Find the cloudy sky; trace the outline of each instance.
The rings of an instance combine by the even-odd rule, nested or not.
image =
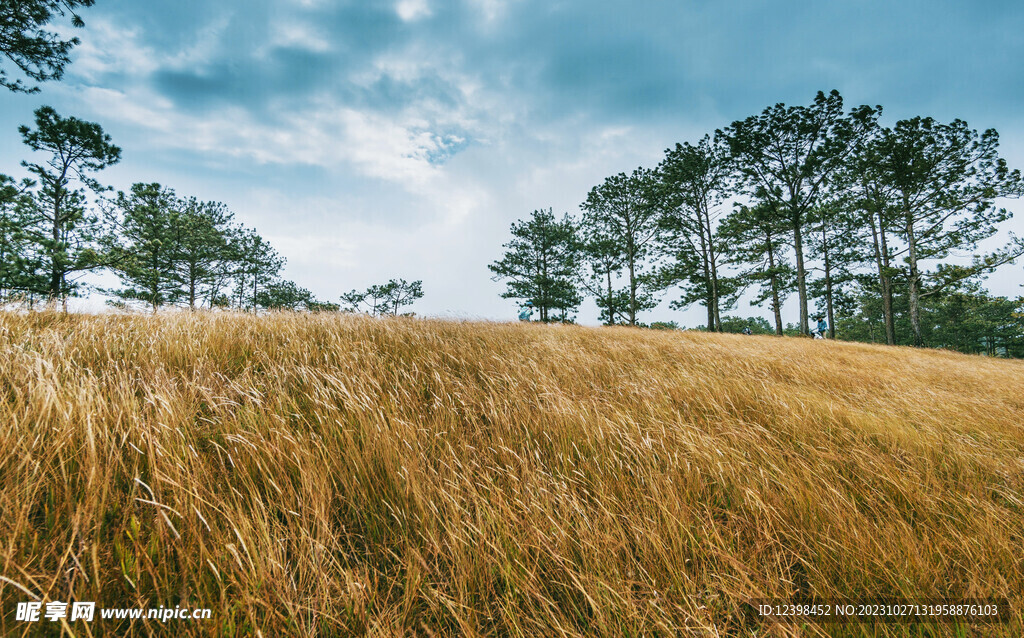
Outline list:
[[[515,302],[499,298],[503,286],[490,280],[487,264],[499,257],[510,223],[541,207],[575,212],[589,189],[608,175],[658,163],[664,150],[778,102],[808,103],[818,90],[840,89],[848,104],[882,104],[886,123],[916,115],[966,119],[973,127],[998,129],[1004,154],[1015,167],[1024,167],[1024,9],[1017,1],[712,1],[345,0],[100,0],[83,14],[87,27],[75,31],[82,41],[64,82],[46,84],[39,95],[0,94],[0,171],[20,176],[18,162],[27,156],[16,130],[40,104],[101,124],[123,149],[123,162],[101,174],[107,183],[124,190],[134,181],[160,182],[184,194],[227,203],[238,219],[265,235],[289,261],[284,274],[325,299],[393,277],[423,280],[426,297],[414,307],[420,314],[503,319],[515,314]],[[997,294],[1019,295],[1023,272],[1019,264],[989,280]],[[663,307],[644,317],[700,324],[702,309],[679,314]],[[579,318],[593,324],[597,312],[587,305]],[[1024,235],[1024,217],[1009,226]]]

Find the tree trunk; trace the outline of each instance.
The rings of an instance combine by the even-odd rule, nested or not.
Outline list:
[[[769,261],[769,267],[771,274],[770,281],[772,296],[772,307],[775,323],[777,336],[783,336],[783,331],[777,274],[775,270],[775,266],[774,247],[772,242],[770,230],[766,230],[766,242]]]
[[[833,290],[831,276],[831,265],[829,255],[829,249],[826,229],[823,224],[822,233],[822,244],[824,260],[826,293],[826,303],[829,328],[829,338],[835,339],[835,329],[833,305]]]
[[[906,228],[908,251],[909,281],[909,294],[910,316],[914,339],[914,345],[918,347],[923,346],[923,341],[920,322],[920,276],[918,271],[916,238],[914,233],[913,222],[908,213],[907,217]]]
[[[705,302],[707,313],[707,330],[710,332],[716,332],[714,301],[712,290],[711,276],[706,257],[702,258],[706,289],[708,295]]]
[[[710,332],[715,332],[717,328],[716,324],[715,303],[711,267],[709,258],[710,254],[710,249],[702,215],[698,211],[699,230],[698,237],[700,244],[700,255],[705,287],[705,303],[707,314],[707,330]]]
[[[630,307],[629,311],[630,319],[630,325],[635,327],[636,323],[637,306],[636,301],[636,293],[635,262],[634,264],[635,257],[633,249],[632,240],[629,240],[629,265],[630,287]]]
[[[152,271],[151,273],[152,279],[151,296],[152,314],[156,315],[159,299],[159,287],[160,283],[159,266],[160,256],[158,251],[154,251],[151,262]]]
[[[808,306],[808,302],[806,286],[806,275],[804,261],[802,235],[799,215],[792,216],[792,224],[794,235],[794,243],[797,271],[797,280],[799,297],[800,315],[800,333],[804,335],[809,335]]]
[[[63,287],[63,274],[57,256],[57,250],[60,245],[61,235],[61,219],[60,192],[55,185],[55,190],[53,200],[54,209],[53,214],[52,238],[53,244],[51,248],[51,268],[49,288],[49,294],[54,303],[61,295]]]
[[[717,271],[714,260],[715,259],[713,249],[709,249],[709,257],[708,261],[710,265],[710,295],[712,306],[712,315],[716,332],[721,332],[721,320],[719,302]]]
[[[541,322],[547,322],[548,318],[548,307],[551,302],[550,290],[546,287],[540,290],[541,300],[539,312]],[[541,279],[545,286],[549,286],[547,256],[547,242],[545,239],[545,247],[541,253]]]
[[[874,213],[869,215],[879,280],[879,284],[883,307],[883,320],[887,345],[895,345],[895,334],[892,304],[891,279],[888,274],[888,254],[884,228],[881,224],[883,220],[879,210],[879,227],[876,227]]]
[[[771,279],[773,303],[773,311],[777,336],[783,336],[784,330],[781,316],[781,312],[776,275],[772,275]]]
[[[713,314],[716,332],[722,332],[719,298],[718,280],[717,276],[716,255],[713,241],[713,232],[710,217],[706,208],[703,212],[703,222],[704,228],[707,238],[707,261],[710,266],[710,293],[713,306]]]
[[[615,325],[614,310],[614,305],[611,276],[611,269],[609,268],[607,272],[607,287],[608,295],[607,299],[608,305],[608,319],[609,325]]]

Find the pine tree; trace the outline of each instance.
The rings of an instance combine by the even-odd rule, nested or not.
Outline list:
[[[205,298],[212,308],[231,268],[230,240],[232,233],[233,214],[220,202],[202,202],[193,197],[179,202],[176,269],[174,275],[177,287],[176,296],[185,301],[190,309],[195,309]]]
[[[238,307],[242,309],[256,310],[258,306],[257,299],[261,291],[274,282],[286,262],[268,242],[254,231],[243,228],[231,244],[233,252],[235,289]]]
[[[118,242],[109,250],[116,270],[126,287],[112,292],[122,299],[145,301],[154,313],[162,306],[177,299],[179,291],[176,278],[180,253],[181,229],[177,198],[173,190],[154,184],[135,183],[129,193],[119,192],[114,203],[114,208],[118,214]]]
[[[26,298],[30,300],[47,286],[41,255],[32,240],[33,226],[35,222],[33,200],[28,193],[34,184],[30,179],[17,183],[7,175],[0,175],[0,303],[15,298]]]
[[[810,257],[820,263],[820,277],[808,282],[811,295],[821,300],[825,308],[818,308],[827,318],[830,339],[836,336],[835,320],[838,306],[845,312],[852,301],[847,292],[854,282],[857,267],[867,259],[858,239],[860,218],[856,213],[851,213],[845,209],[841,200],[834,199],[816,207],[809,216],[808,231],[808,247]]]
[[[75,274],[99,268],[105,264],[98,244],[104,233],[99,217],[89,211],[85,188],[95,192],[104,190],[90,174],[119,162],[120,150],[98,124],[83,121],[73,117],[63,118],[52,107],[44,106],[35,111],[36,128],[18,127],[24,141],[33,151],[50,154],[46,163],[23,163],[38,181],[38,188],[33,194],[34,214],[38,220],[33,229],[33,241],[40,251],[48,277],[46,292],[51,300],[66,300],[78,287],[73,278]]]
[[[607,325],[616,325],[620,317],[623,317],[629,305],[629,289],[621,286],[619,282],[625,262],[621,244],[603,233],[601,228],[584,226],[581,230],[582,236],[586,238],[580,245],[582,260],[588,268],[586,276],[580,280],[585,291],[594,297],[600,310],[599,319]]]
[[[582,239],[586,242],[593,237],[608,238],[619,245],[627,277],[629,295],[625,315],[630,325],[637,325],[638,312],[655,306],[654,293],[658,288],[654,265],[647,259],[651,256],[659,230],[659,221],[661,212],[657,205],[658,199],[653,172],[639,167],[630,176],[622,173],[608,178],[600,185],[591,190],[581,208],[584,212],[582,224],[588,235]]]
[[[720,206],[729,193],[731,169],[726,145],[719,134],[713,138],[706,135],[695,145],[685,143],[668,150],[656,173],[661,191],[662,214],[660,224],[662,229],[661,242],[673,263],[662,271],[664,284],[683,286],[683,297],[673,306],[685,307],[699,300],[707,310],[709,331],[721,331],[721,311],[734,303],[736,286],[721,273],[726,250],[716,230]]]
[[[511,227],[512,240],[504,245],[506,251],[502,259],[489,265],[496,281],[505,280],[507,290],[501,294],[503,298],[514,298],[529,302],[539,310],[541,321],[553,320],[552,310],[574,311],[582,300],[578,288],[580,265],[580,245],[573,220],[567,214],[560,220],[556,219],[551,209],[534,211],[529,219],[516,222]]]

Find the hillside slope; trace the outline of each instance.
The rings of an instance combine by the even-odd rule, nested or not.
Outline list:
[[[1024,364],[939,352],[804,340],[632,330],[297,315],[180,315],[159,317],[0,315],[0,635],[59,633],[60,622],[16,622],[15,603],[32,599],[96,601],[99,607],[209,607],[211,620],[76,621],[74,635],[517,635],[949,635],[950,626],[768,625],[742,604],[762,597],[1010,598],[1014,612],[1008,624],[959,629],[961,635],[1022,635],[1024,599]]]

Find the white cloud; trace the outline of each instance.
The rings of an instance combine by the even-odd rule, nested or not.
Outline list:
[[[158,69],[160,65],[158,57],[152,49],[141,44],[142,37],[139,29],[116,26],[110,21],[102,18],[95,18],[89,22],[90,34],[74,51],[73,73],[90,83],[97,81],[106,74],[116,73],[139,77],[144,76]],[[68,27],[56,29],[64,37],[78,36]]]
[[[306,164],[335,170],[341,164],[347,164],[364,175],[414,187],[420,186],[434,178],[439,168],[428,161],[432,154],[442,151],[444,139],[429,131],[430,122],[416,117],[391,117],[357,110],[330,103],[320,103],[305,111],[288,115],[279,123],[261,122],[243,108],[224,107],[214,112],[193,115],[177,110],[171,102],[142,87],[134,87],[126,91],[94,87],[81,90],[81,101],[93,112],[145,130],[150,146],[191,150],[199,153],[249,159],[262,164]]]
[[[298,270],[316,271],[328,268],[335,272],[339,270],[352,271],[360,266],[360,242],[356,241],[351,233],[337,230],[322,229],[313,233],[308,232],[291,234],[278,232],[267,238],[278,252],[288,257],[288,265],[293,271]]]
[[[180,70],[192,70],[200,68],[216,56],[222,47],[222,40],[234,16],[231,12],[225,12],[205,26],[197,31],[194,38],[189,46],[174,52],[170,52],[159,59],[162,67]]]
[[[189,48],[159,55],[144,44],[141,32],[98,20],[91,23],[95,31],[82,48],[74,72],[83,81],[77,91],[83,105],[106,119],[114,117],[145,132],[148,144],[154,149],[169,148],[188,150],[212,156],[247,158],[261,164],[308,164],[336,171],[344,164],[363,175],[396,183],[407,189],[420,191],[424,185],[437,180],[438,162],[467,141],[465,135],[481,128],[469,109],[437,103],[429,98],[419,99],[398,112],[380,112],[346,105],[328,92],[309,100],[296,110],[293,104],[268,105],[275,117],[267,117],[239,104],[199,113],[185,111],[150,87],[149,78],[160,69],[193,70],[210,61],[229,20],[223,17],[200,31]],[[472,93],[483,103],[478,81],[461,75],[444,61],[418,50],[380,56],[370,68],[352,79],[366,87],[386,76],[394,81],[412,83],[424,77],[436,75],[445,67],[440,81]],[[298,43],[317,50],[330,46],[306,24],[285,20],[274,29],[276,45]],[[116,72],[131,79],[113,88],[97,85],[104,75]],[[402,9],[414,13],[428,10],[423,2]]]
[[[299,48],[319,53],[325,53],[331,51],[333,47],[325,36],[310,25],[297,22],[284,21],[276,25],[270,44],[270,48],[280,47]]]
[[[74,63],[71,68],[72,74],[90,84],[101,81],[104,75],[115,74],[142,79],[161,69],[173,69],[177,70],[194,69],[208,62],[220,48],[222,37],[232,18],[231,13],[223,15],[196,32],[190,45],[179,50],[162,52],[146,44],[144,35],[138,27],[121,25],[102,17],[91,18],[89,22],[89,33],[74,50]],[[64,37],[81,36],[69,27],[59,27],[55,29]]]
[[[430,15],[431,11],[426,0],[399,0],[396,6],[396,12],[403,21],[410,22]]]

